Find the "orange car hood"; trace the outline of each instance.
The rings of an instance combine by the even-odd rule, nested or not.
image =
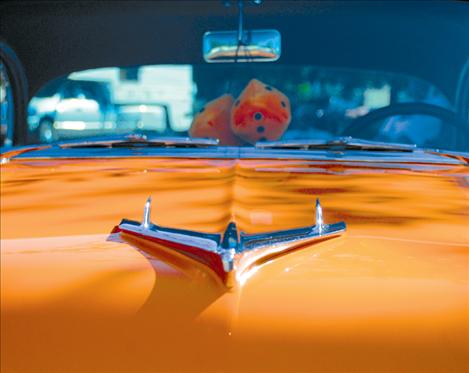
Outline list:
[[[195,160],[152,158],[144,159],[18,159],[1,166],[1,333],[2,371],[100,371],[393,371],[463,371],[467,368],[468,324],[468,174],[466,166],[389,165],[288,160]],[[124,218],[140,220],[144,203],[150,194],[153,198],[152,220],[159,225],[209,232],[222,232],[230,220],[235,220],[241,230],[251,233],[299,227],[314,224],[314,199],[320,196],[326,223],[345,220],[348,231],[342,236],[295,251],[253,268],[238,289],[227,291],[210,271],[191,260],[176,256],[164,249],[148,252],[123,243],[107,241],[110,230]]]

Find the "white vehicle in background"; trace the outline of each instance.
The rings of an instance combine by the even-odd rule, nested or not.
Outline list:
[[[94,135],[92,133],[101,133],[106,130],[113,131],[116,126],[116,112],[110,98],[110,90],[106,83],[102,82],[65,79],[59,79],[52,85],[41,91],[31,100],[28,112],[28,124],[39,142],[49,142],[70,137]]]
[[[156,104],[113,103],[110,86],[107,82],[88,80],[75,80],[67,78],[63,78],[39,91],[31,101],[28,110],[28,124],[35,141],[48,143],[62,139],[102,135],[109,132],[109,134],[124,133],[137,130],[162,133],[169,127],[169,113],[166,105]]]

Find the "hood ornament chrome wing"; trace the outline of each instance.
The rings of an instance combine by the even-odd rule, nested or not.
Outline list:
[[[123,219],[120,224],[113,229],[112,233],[122,233],[172,248],[178,252],[198,261],[212,269],[228,287],[232,287],[241,280],[241,275],[258,262],[278,255],[295,248],[338,236],[345,232],[346,226],[344,222],[340,222],[332,224],[324,224],[321,205],[318,198],[316,202],[316,225],[300,228],[256,234],[247,234],[238,230],[236,223],[230,222],[223,234],[212,234],[186,230],[162,227],[152,223],[150,218],[151,212],[151,197],[149,197],[145,204],[142,222]]]

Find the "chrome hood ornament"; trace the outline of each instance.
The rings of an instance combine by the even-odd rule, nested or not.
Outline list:
[[[340,222],[332,224],[324,224],[321,204],[317,198],[316,203],[316,225],[301,228],[256,234],[247,234],[238,230],[236,223],[230,222],[223,234],[212,234],[186,230],[161,227],[151,222],[151,197],[149,197],[145,204],[142,223],[124,219],[118,224],[111,233],[122,233],[169,247],[209,267],[219,276],[226,286],[232,287],[241,280],[241,275],[258,262],[298,247],[338,236],[345,232],[346,226],[344,222]]]

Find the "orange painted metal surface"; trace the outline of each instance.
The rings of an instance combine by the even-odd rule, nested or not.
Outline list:
[[[345,371],[394,372],[467,371],[469,287],[468,168],[463,166],[389,168],[313,161],[138,159],[13,160],[1,167],[1,372],[166,371]],[[108,233],[124,217],[139,220],[146,197],[153,195],[153,221],[164,226],[210,232],[222,232],[230,220],[235,220],[241,230],[251,233],[314,225],[314,198],[320,196],[326,222],[347,221],[346,235],[300,249],[251,269],[238,289],[228,292],[206,267],[163,248],[139,246],[107,241]]]

